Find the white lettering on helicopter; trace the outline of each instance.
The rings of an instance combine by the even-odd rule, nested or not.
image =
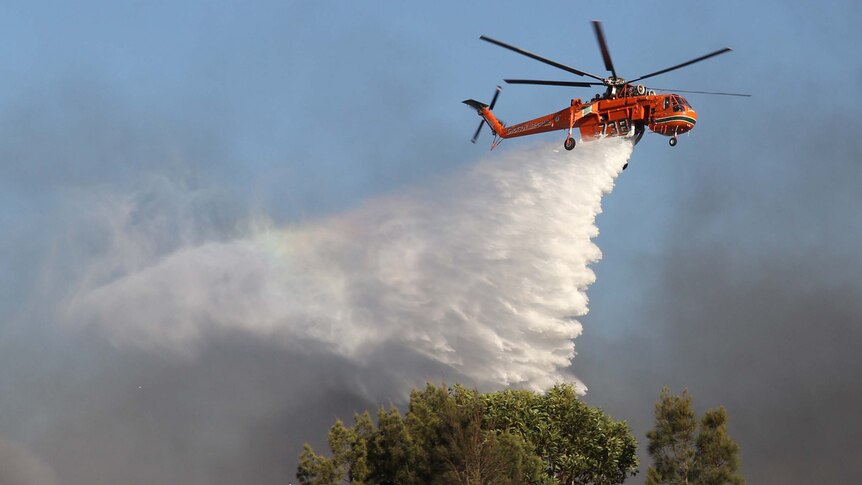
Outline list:
[[[631,130],[631,120],[627,119],[616,120],[598,124],[601,129],[601,136],[612,136],[629,134]]]
[[[533,123],[529,123],[508,128],[507,127],[506,134],[509,135],[520,133],[530,130],[551,126],[552,126],[551,120],[542,121]]]

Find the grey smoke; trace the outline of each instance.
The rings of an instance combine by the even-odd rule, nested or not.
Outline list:
[[[637,260],[628,280],[598,270],[599,282],[627,294],[643,288],[643,297],[630,299],[634,312],[617,324],[628,331],[605,335],[587,332],[579,342],[585,350],[574,363],[573,371],[593,385],[587,399],[619,416],[628,418],[641,439],[652,424],[651,406],[663,384],[675,390],[690,389],[700,410],[725,404],[731,416],[731,433],[741,444],[743,471],[749,483],[853,483],[858,475],[862,421],[855,405],[862,399],[862,304],[858,242],[862,237],[862,220],[859,216],[862,146],[851,130],[855,123],[839,114],[831,123],[809,128],[803,142],[794,142],[779,125],[762,132],[752,123],[729,130],[725,145],[697,147],[697,160],[674,164],[667,174],[677,186],[660,249],[645,260]],[[596,329],[613,309],[595,301],[592,314],[584,325]],[[733,139],[753,131],[760,139],[756,149],[738,145]],[[625,227],[612,236],[629,240]],[[778,111],[768,118],[778,119],[789,115]],[[607,216],[627,218],[622,212],[615,212]],[[619,252],[606,258],[624,257]]]

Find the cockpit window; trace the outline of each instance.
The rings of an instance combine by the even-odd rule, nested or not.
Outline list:
[[[689,106],[686,100],[682,96],[672,95],[673,112],[683,112]]]
[[[670,105],[670,97],[668,96],[667,95],[664,99],[664,108],[667,109]]]

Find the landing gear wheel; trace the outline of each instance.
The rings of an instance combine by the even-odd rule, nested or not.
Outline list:
[[[564,147],[565,149],[570,151],[575,148],[576,143],[574,138],[567,138],[564,143]]]
[[[673,147],[677,145],[677,141],[678,141],[676,136],[675,136],[671,138],[670,137],[669,144],[672,148]]]

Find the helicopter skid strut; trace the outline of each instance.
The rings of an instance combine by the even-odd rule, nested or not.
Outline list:
[[[572,136],[572,131],[575,123],[574,116],[574,110],[570,108],[569,112],[570,116],[570,120],[569,127],[566,140],[564,142],[564,148],[570,151],[574,149],[577,144]]]

